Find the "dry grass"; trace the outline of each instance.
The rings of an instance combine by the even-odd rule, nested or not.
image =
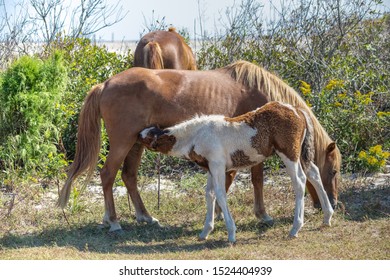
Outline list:
[[[371,180],[344,180],[340,195],[343,205],[334,215],[332,227],[321,229],[322,214],[313,208],[308,197],[306,199],[305,224],[298,238],[292,240],[287,238],[293,219],[294,196],[287,180],[283,177],[272,175],[272,181],[267,181],[265,193],[268,213],[276,219],[273,228],[259,224],[252,213],[252,192],[247,179],[241,178],[236,188],[229,195],[229,205],[237,226],[237,243],[232,247],[226,242],[227,235],[224,223],[220,220],[206,242],[197,241],[197,237],[201,230],[205,212],[204,190],[198,186],[166,190],[162,191],[161,208],[157,210],[157,193],[141,187],[142,195],[147,207],[161,223],[163,227],[136,223],[125,196],[116,197],[117,210],[125,233],[120,236],[110,234],[107,230],[97,228],[103,213],[103,202],[101,196],[84,190],[76,204],[67,210],[68,225],[61,211],[54,206],[56,197],[56,187],[42,188],[41,184],[15,183],[12,188],[3,187],[0,193],[1,212],[0,245],[0,259],[204,259],[366,259],[389,259],[390,255],[390,193],[389,180],[380,186],[373,187]],[[15,195],[11,205],[11,192]]]

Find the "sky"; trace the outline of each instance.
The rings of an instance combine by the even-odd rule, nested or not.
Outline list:
[[[115,40],[138,40],[141,33],[145,33],[145,25],[151,22],[152,18],[161,20],[164,16],[166,24],[175,26],[177,29],[186,28],[192,39],[194,36],[194,26],[196,20],[196,29],[199,34],[199,14],[201,14],[203,19],[204,29],[213,32],[215,28],[220,28],[219,21],[220,17],[225,13],[227,7],[231,7],[234,3],[239,4],[242,0],[135,0],[122,0],[123,10],[128,12],[127,16],[120,22],[113,26],[105,29],[97,33],[96,39],[111,40],[113,35]],[[264,12],[270,12],[270,0],[259,0],[260,3],[264,4]],[[390,9],[390,0],[383,0],[384,4]],[[273,0],[274,5],[278,6],[281,0]],[[268,14],[267,16],[273,16]]]
[[[215,30],[222,27],[220,20],[222,16],[226,21],[225,12],[227,7],[238,6],[242,0],[121,0],[122,12],[127,14],[123,20],[112,26],[97,32],[96,37],[97,40],[106,40],[110,41],[113,39],[116,41],[139,40],[141,34],[147,33],[146,27],[157,20],[163,20],[166,25],[175,27],[179,30],[186,29],[189,34],[191,39],[194,38],[195,28],[197,34],[200,34],[200,15],[202,19],[203,29],[213,34]],[[289,4],[288,0],[257,0],[264,5],[264,17],[268,19],[275,17],[271,12],[271,1],[275,7],[279,7],[281,1]],[[12,11],[15,4],[23,0],[0,0],[0,3],[4,3],[8,11]],[[77,5],[78,1],[65,0],[64,3],[71,3],[72,6]],[[390,10],[390,0],[383,0],[385,6]],[[106,0],[114,5],[119,1],[117,0]],[[26,3],[30,0],[24,0]],[[0,9],[0,16],[2,11]]]
[[[192,37],[194,33],[194,24],[199,30],[199,14],[201,14],[206,28],[204,29],[214,30],[214,24],[220,18],[220,14],[225,12],[226,8],[233,5],[235,0],[173,0],[146,0],[136,1],[122,0],[123,11],[128,11],[127,16],[120,22],[113,26],[103,30],[97,34],[97,39],[101,38],[111,40],[113,33],[115,40],[126,40],[139,39],[141,33],[145,33],[145,27],[154,20],[162,20],[164,17],[164,22],[168,25],[174,26],[178,29],[186,28]]]

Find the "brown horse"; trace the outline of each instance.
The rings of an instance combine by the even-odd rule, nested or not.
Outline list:
[[[205,115],[188,120],[163,130],[156,127],[145,128],[139,135],[139,140],[149,149],[177,157],[184,157],[195,162],[208,171],[208,178],[206,192],[207,212],[203,231],[200,235],[200,240],[205,240],[214,227],[214,214],[215,202],[218,201],[225,218],[225,222],[228,232],[228,241],[234,243],[236,239],[236,227],[226,201],[225,180],[225,170],[238,170],[259,164],[274,153],[278,154],[286,166],[286,170],[291,179],[295,194],[295,212],[293,226],[290,232],[290,237],[297,237],[299,231],[303,225],[304,217],[304,192],[306,181],[309,180],[314,186],[319,197],[324,214],[323,224],[329,226],[333,211],[323,186],[318,168],[314,163],[314,127],[308,113],[304,109],[277,102],[269,102],[258,109],[233,118],[229,118],[222,115]]]
[[[279,101],[307,109],[314,126],[315,152],[314,162],[320,170],[322,182],[333,208],[337,202],[338,174],[340,170],[341,156],[336,144],[332,141],[299,94],[276,76],[251,63],[240,61],[223,68],[207,71],[163,70],[153,70],[135,67],[120,73],[92,88],[85,101],[79,119],[78,136],[75,159],[68,172],[68,178],[60,194],[59,205],[64,208],[69,198],[71,185],[74,179],[86,170],[90,176],[95,169],[100,147],[100,118],[104,120],[110,143],[110,150],[105,163],[100,173],[102,182],[105,202],[105,210],[104,223],[110,224],[110,230],[120,229],[115,210],[112,189],[113,183],[118,170],[123,162],[122,176],[135,208],[137,221],[157,222],[147,211],[137,189],[137,172],[143,150],[142,144],[136,142],[138,133],[145,128],[154,125],[167,127],[190,118],[197,114],[222,114],[230,117],[240,115],[257,108],[270,101]],[[263,198],[263,165],[259,164],[251,168],[255,197],[255,213],[258,218],[268,221],[272,219],[265,212]],[[308,187],[315,204],[319,204],[319,200],[312,185],[308,183]],[[235,172],[226,177],[226,185],[230,185]]]
[[[168,31],[157,31],[151,32],[142,37],[136,48],[134,56],[134,66],[139,67],[143,67],[153,69],[173,69],[192,70],[196,70],[196,62],[192,50],[186,43],[183,37],[176,32],[175,28],[171,27]]]

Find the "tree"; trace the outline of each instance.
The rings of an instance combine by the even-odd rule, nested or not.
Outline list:
[[[21,0],[12,8],[7,6],[5,0],[0,0],[0,27],[2,31],[0,35],[0,56],[1,68],[5,68],[8,63],[14,58],[16,54],[27,54],[36,52],[36,48],[47,47],[56,37],[60,33],[64,36],[73,38],[86,37],[90,36],[98,31],[115,24],[123,19],[127,13],[121,6],[121,0],[112,5],[109,0],[79,0],[76,5],[74,1],[48,0]]]

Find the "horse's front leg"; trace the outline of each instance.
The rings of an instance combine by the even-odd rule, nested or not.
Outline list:
[[[210,173],[208,173],[208,177],[206,189],[206,209],[207,207],[206,217],[203,230],[199,236],[200,241],[201,240],[206,240],[211,231],[214,229],[214,218],[215,198],[214,189],[213,187]]]
[[[318,167],[312,162],[311,161],[307,169],[307,177],[310,182],[314,187],[318,196],[320,203],[322,209],[324,213],[324,217],[323,224],[329,226],[330,226],[331,222],[331,218],[334,212],[330,202],[323,185],[322,182]]]
[[[127,155],[124,162],[122,173],[122,179],[125,184],[131,199],[134,205],[136,217],[137,222],[158,223],[158,220],[151,216],[148,212],[142,200],[137,188],[137,174],[144,148],[141,144],[135,143]]]
[[[268,225],[272,225],[273,223],[273,218],[266,213],[264,202],[263,187],[263,163],[259,163],[261,164],[256,165],[251,168],[251,181],[253,185],[254,193],[254,212],[256,216],[261,222],[266,224]]]
[[[212,162],[208,164],[210,169],[209,174],[211,174],[211,181],[215,192],[216,200],[221,208],[223,213],[226,226],[228,233],[228,241],[232,243],[236,242],[236,227],[227,205],[227,199],[225,187],[225,164],[218,162]]]

